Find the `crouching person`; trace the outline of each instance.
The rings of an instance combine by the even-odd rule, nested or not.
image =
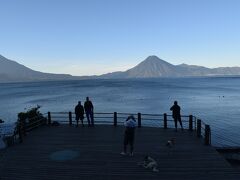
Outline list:
[[[127,155],[127,146],[129,143],[130,147],[130,156],[133,156],[134,143],[135,129],[136,125],[136,121],[133,115],[132,115],[128,116],[128,117],[124,123],[125,128],[126,127],[124,135],[124,149],[122,153],[121,151],[121,155]]]

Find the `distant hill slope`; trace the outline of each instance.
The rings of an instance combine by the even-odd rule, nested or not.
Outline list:
[[[58,74],[44,73],[37,71],[35,71],[20,64],[14,61],[8,59],[0,55],[0,82],[7,82],[26,81],[32,81],[51,80],[59,80],[72,79],[74,78],[70,75],[62,74]]]
[[[149,56],[149,57],[139,64],[133,68],[126,71],[127,75],[127,77],[132,78],[140,78],[157,77],[164,77],[179,76],[179,74],[176,67],[173,65],[165,61],[160,59],[156,56]]]
[[[169,63],[165,61],[160,59],[156,56],[150,56],[136,66],[126,71],[122,72],[116,72],[105,74],[100,77],[105,78],[148,78],[169,77],[194,77],[199,76],[197,77],[204,76],[229,76],[240,75],[240,67],[230,67],[212,68],[214,69],[203,67],[204,66],[186,65],[188,64],[174,65]]]
[[[73,76],[66,74],[58,74],[44,73],[37,71],[35,71],[16,62],[8,59],[0,55],[0,82],[19,82],[30,81],[63,80],[67,80],[90,79],[110,79],[133,78],[148,78],[171,77],[190,77],[213,76],[240,76],[240,67],[232,67],[208,68],[202,66],[188,65],[186,64],[174,65],[160,59],[156,56],[150,56],[136,66],[128,70],[121,72],[121,71],[109,73],[98,76]]]

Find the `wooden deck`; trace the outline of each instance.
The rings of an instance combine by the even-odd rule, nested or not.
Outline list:
[[[122,149],[123,134],[124,130],[123,127],[103,126],[100,125],[93,128],[84,127],[71,127],[67,125],[62,125],[57,127],[49,127],[47,126],[41,127],[29,133],[22,144],[18,144],[6,149],[0,153],[1,157],[0,162],[0,180],[43,180],[47,179],[56,180],[104,179],[102,180],[123,179],[139,179],[137,180],[146,179],[146,180],[155,179],[240,179],[240,172],[232,168],[211,146],[204,146],[201,140],[197,138],[194,132],[188,132],[188,130],[176,132],[172,129],[149,128],[143,127],[136,130],[135,152],[133,157],[119,155]],[[155,159],[159,165],[159,172],[152,172],[137,165],[143,159],[145,155],[149,155]],[[53,157],[54,153],[68,150],[75,153],[75,157],[70,160],[60,160]],[[170,149],[165,146],[167,140],[176,136],[176,144],[174,148]]]

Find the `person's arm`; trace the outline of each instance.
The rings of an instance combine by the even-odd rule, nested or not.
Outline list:
[[[127,127],[127,121],[125,121],[124,124],[125,127]]]
[[[82,105],[81,108],[81,114],[84,115],[84,109]]]
[[[75,108],[75,114],[77,114],[77,105]]]
[[[172,111],[173,110],[173,106],[169,109]]]
[[[134,128],[135,128],[137,124],[135,120],[133,120]]]
[[[93,102],[90,102],[91,106],[92,112],[94,111],[94,107],[92,103]]]

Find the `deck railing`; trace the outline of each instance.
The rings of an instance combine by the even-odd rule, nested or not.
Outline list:
[[[171,115],[167,115],[166,113],[162,114],[157,114],[135,113],[125,113],[119,112],[107,113],[103,113],[97,112],[95,113],[94,114],[94,118],[95,124],[103,124],[112,125],[114,126],[123,125],[124,121],[126,120],[127,116],[131,115],[135,116],[135,117],[137,121],[137,126],[138,128],[145,127],[155,127],[167,129],[168,128],[174,128],[174,120]],[[211,130],[209,125],[204,123],[199,119],[195,116],[191,115],[182,115],[181,117],[183,126],[184,128],[190,131],[195,131],[197,136],[199,138],[203,137],[205,146],[206,145],[210,145],[211,143]],[[49,125],[54,121],[56,121],[60,123],[68,123],[66,124],[72,125],[76,124],[75,118],[75,114],[71,112],[48,112],[48,121],[47,121]],[[86,118],[85,117],[84,121],[85,125],[87,122]]]
[[[127,117],[131,115],[135,116],[137,123],[137,128],[146,127],[155,127],[167,129],[170,128],[174,128],[174,121],[171,115],[165,114],[167,113],[161,114],[156,114],[134,113],[127,113],[117,112],[109,113],[95,112],[94,115],[94,122],[97,126],[98,124],[111,125],[115,127],[123,124]],[[43,113],[43,117],[39,119],[39,118],[35,120],[31,119],[30,123],[26,122],[22,123],[18,123],[18,124],[15,128],[13,135],[10,136],[14,142],[18,141],[19,142],[23,142],[24,136],[26,136],[28,132],[32,131],[34,129],[44,125],[52,125],[54,121],[62,124],[68,124],[71,126],[76,125],[75,114],[71,112],[49,112],[44,114]],[[211,131],[210,126],[204,123],[199,119],[195,116],[191,115],[182,115],[181,117],[183,126],[185,130],[195,131],[198,138],[203,138],[205,145],[211,145]],[[87,121],[85,116],[84,122],[86,125]],[[11,144],[13,143],[8,143]]]

